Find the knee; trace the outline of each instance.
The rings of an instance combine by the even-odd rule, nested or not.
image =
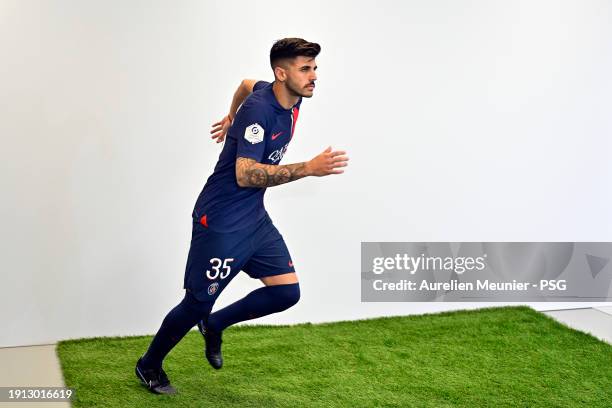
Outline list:
[[[295,284],[280,285],[276,286],[277,290],[278,301],[282,303],[287,309],[299,302],[300,296],[300,290],[299,283],[293,283]]]
[[[290,295],[289,296],[289,301],[291,302],[291,306],[297,304],[300,299],[300,295],[301,295],[299,283],[294,283],[296,284],[292,284],[293,288]]]
[[[213,305],[213,302],[204,302],[197,299],[194,295],[187,291],[186,292],[185,296],[182,302],[190,311],[192,313],[201,317],[199,318],[207,317],[212,309]]]

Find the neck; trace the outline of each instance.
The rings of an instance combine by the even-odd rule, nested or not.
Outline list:
[[[288,90],[281,82],[275,81],[273,84],[273,92],[277,100],[281,106],[285,109],[289,109],[297,103],[300,96],[291,94]]]

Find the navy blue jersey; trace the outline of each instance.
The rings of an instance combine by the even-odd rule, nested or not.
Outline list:
[[[227,133],[225,143],[213,173],[208,179],[196,202],[192,217],[210,229],[220,232],[231,232],[247,227],[261,219],[266,213],[263,201],[266,188],[240,187],[237,183],[235,172],[236,157],[250,158],[264,164],[278,165],[283,157],[292,138],[302,98],[290,109],[283,108],[278,102],[272,90],[272,84],[265,81],[260,81],[255,84],[253,93],[246,98]]]

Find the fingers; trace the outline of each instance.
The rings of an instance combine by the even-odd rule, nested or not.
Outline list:
[[[213,126],[221,125],[226,121],[231,122],[229,116],[225,116],[220,120],[212,125]]]
[[[349,158],[346,154],[346,151],[341,150],[335,151],[331,151],[331,146],[326,149],[326,151],[322,154],[325,165],[325,174],[340,174],[345,171],[338,169],[340,168],[348,166],[348,162]]]
[[[213,128],[210,132],[211,134],[217,132],[225,127],[226,125],[229,129],[231,122],[228,116],[226,116],[219,121],[215,123],[214,122],[212,126]]]
[[[335,155],[337,156],[329,155],[331,156],[327,158],[327,163],[330,164],[335,167],[340,166],[346,166],[349,159],[349,157],[345,155]],[[344,152],[343,152],[341,153],[346,153]]]
[[[218,143],[222,142],[225,138],[225,135],[223,134],[218,134],[220,135],[213,136],[212,139],[217,139],[217,143]]]
[[[313,175],[320,176],[324,176],[332,174],[341,174],[345,172],[339,168],[347,167],[349,158],[344,150],[332,151],[331,145],[309,162],[313,171]]]
[[[328,159],[327,168],[325,171],[327,175],[334,174],[341,174],[345,171],[340,169],[340,168],[348,166],[348,156],[335,156],[337,157]]]
[[[333,163],[338,162],[345,162],[349,160],[349,157],[347,156],[337,156],[331,159]]]
[[[328,158],[334,158],[338,156],[341,156],[346,158],[347,160],[348,158],[346,155],[346,151],[341,150],[337,151],[331,151],[331,147],[330,145],[322,154],[322,155]]]
[[[217,143],[219,143],[223,141],[225,137],[226,133],[227,132],[221,131],[213,135],[212,135],[211,139],[217,139]]]
[[[224,126],[220,125],[215,127],[209,132],[212,134],[217,132],[223,129],[223,127]],[[214,124],[213,126],[215,126]]]
[[[213,128],[210,132],[211,136],[211,139],[216,139],[216,143],[220,143],[224,141],[225,137],[230,126],[228,117],[224,117],[222,120],[213,124]]]
[[[338,156],[340,157],[330,158],[327,160],[327,164],[333,166],[339,165],[343,164],[345,165],[349,164],[347,163],[349,159],[348,156]]]
[[[340,169],[347,166],[347,164],[346,163],[343,163],[339,164],[335,164],[328,168],[326,171],[327,174],[339,174],[344,172],[344,170]]]
[[[332,151],[330,145],[322,154],[321,152],[321,156],[330,157],[342,156],[346,155],[346,151],[340,150],[336,151]]]

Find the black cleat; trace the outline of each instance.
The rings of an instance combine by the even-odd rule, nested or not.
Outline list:
[[[142,383],[152,392],[158,394],[167,394],[171,395],[176,394],[176,390],[170,383],[166,374],[162,368],[158,369],[146,369],[141,366],[141,357],[137,363],[135,369],[135,373]]]
[[[200,332],[203,336],[205,341],[205,355],[208,361],[213,368],[218,369],[222,367],[223,363],[223,359],[221,350],[222,338],[222,332],[215,332],[209,329],[204,326],[203,321],[199,321],[197,325]]]

